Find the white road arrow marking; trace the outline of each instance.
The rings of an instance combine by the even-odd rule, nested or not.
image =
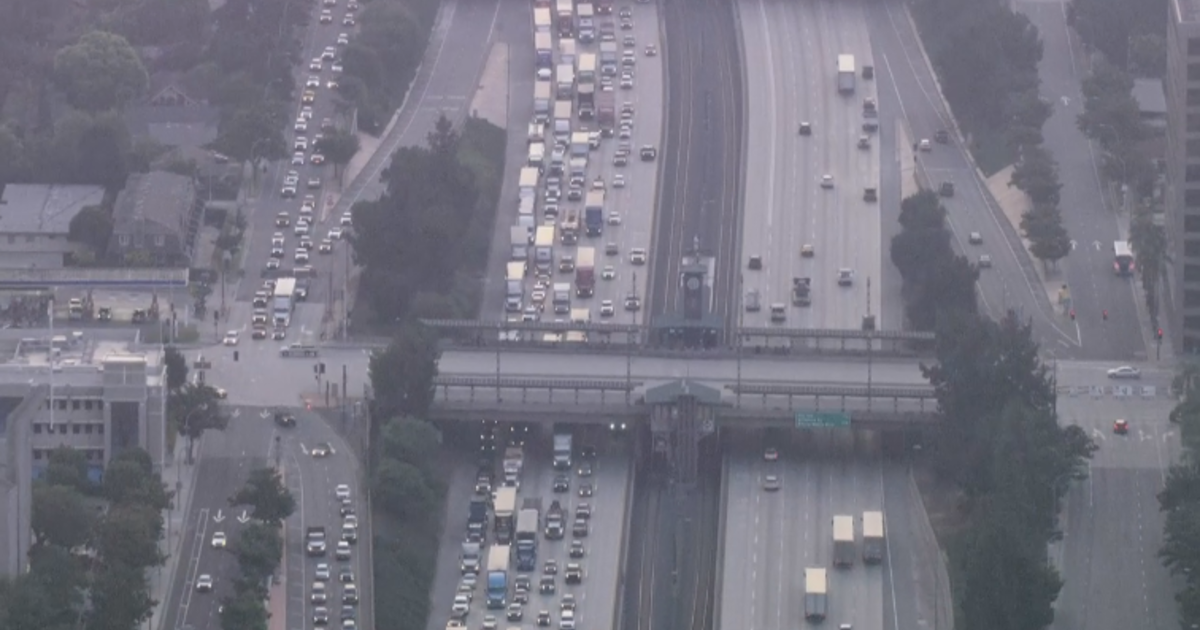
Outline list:
[[[1077,241],[1073,239],[1070,242],[1070,246],[1071,250],[1075,250],[1077,247]]]
[[[1101,247],[1101,242],[1097,240],[1093,240],[1093,246],[1096,251],[1100,251]]]
[[[1061,101],[1064,107],[1068,107],[1070,103],[1070,98],[1066,96],[1062,96]]]
[[[230,414],[232,418],[236,418],[240,417],[241,412],[241,408],[235,408],[231,414]]]
[[[1162,438],[1164,442],[1168,441],[1172,438],[1174,437],[1174,433],[1171,431],[1170,431],[1163,433]]]
[[[244,511],[237,517],[238,522],[244,524],[248,522],[249,518],[246,510],[242,510]]]
[[[225,520],[225,516],[223,515],[222,510],[219,509],[213,519],[216,523],[220,523]]]
[[[267,418],[271,415],[269,411],[265,410],[262,410],[259,415],[262,419],[266,419]]]
[[[306,446],[302,443],[301,442],[300,447],[302,452],[305,456],[309,455],[309,451]]]

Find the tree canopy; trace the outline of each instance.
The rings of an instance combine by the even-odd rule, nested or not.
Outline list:
[[[440,357],[435,332],[417,323],[411,323],[402,328],[386,349],[373,353],[370,359],[368,372],[374,395],[372,415],[378,418],[388,418],[400,416],[422,417],[426,415],[435,395],[434,379],[437,375],[437,362]]]
[[[891,259],[901,273],[906,317],[911,329],[933,331],[941,314],[948,311],[974,313],[976,309],[975,284],[978,278],[978,269],[963,257],[955,255],[951,247],[951,234],[945,223],[946,211],[936,194],[930,191],[921,191],[903,200],[901,205],[900,222],[903,230],[892,239],[890,249]]]
[[[59,50],[54,59],[54,72],[71,105],[81,110],[94,113],[114,109],[119,109],[138,96],[146,89],[149,81],[148,74],[139,57],[127,40],[119,35],[94,30],[82,36],[77,43]]]
[[[1180,400],[1169,416],[1170,421],[1178,424],[1183,450],[1181,461],[1171,466],[1164,485],[1158,496],[1160,507],[1165,516],[1162,545],[1159,551],[1161,561],[1179,581],[1182,585],[1176,593],[1181,627],[1188,628],[1200,623],[1200,364],[1188,361],[1181,366],[1172,388],[1180,395]]]
[[[253,508],[253,515],[255,519],[277,527],[296,510],[296,501],[284,484],[280,473],[272,468],[259,468],[251,472],[244,486],[228,499],[231,506],[249,506]]]

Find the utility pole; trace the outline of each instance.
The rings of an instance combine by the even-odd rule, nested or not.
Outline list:
[[[736,355],[737,360],[736,387],[735,393],[736,399],[736,404],[740,407],[741,388],[742,380],[742,356],[743,346],[741,330],[744,326],[744,307],[738,309],[738,329],[735,333]],[[744,295],[744,275],[739,272],[739,295]]]
[[[626,381],[625,396],[627,405],[631,404],[632,374],[632,355],[636,332],[632,330],[628,335],[626,355]],[[631,296],[637,299],[637,276],[635,271],[632,275],[632,291]],[[631,312],[631,325],[636,328],[637,324],[637,316],[641,306],[640,301],[638,303],[639,309]]]

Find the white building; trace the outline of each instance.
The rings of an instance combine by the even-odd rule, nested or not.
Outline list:
[[[85,207],[102,205],[105,192],[103,187],[85,185],[7,184],[0,199],[0,269],[63,268],[66,254],[79,250],[82,246],[68,240],[71,222]]]
[[[165,456],[166,400],[165,367],[158,352],[150,355],[130,353],[125,343],[89,340],[85,335],[70,332],[50,338],[44,330],[39,337],[26,330],[27,339],[0,338],[0,355],[9,359],[0,366],[0,575],[12,575],[25,569],[30,540],[31,483],[45,472],[49,453],[63,445],[86,452],[90,476],[99,482],[108,461],[126,449],[140,447],[148,451],[156,468],[160,470]]]

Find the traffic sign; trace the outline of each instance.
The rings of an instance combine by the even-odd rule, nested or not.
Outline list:
[[[795,428],[820,428],[849,427],[850,423],[850,418],[848,414],[837,412],[797,412],[795,415]]]

